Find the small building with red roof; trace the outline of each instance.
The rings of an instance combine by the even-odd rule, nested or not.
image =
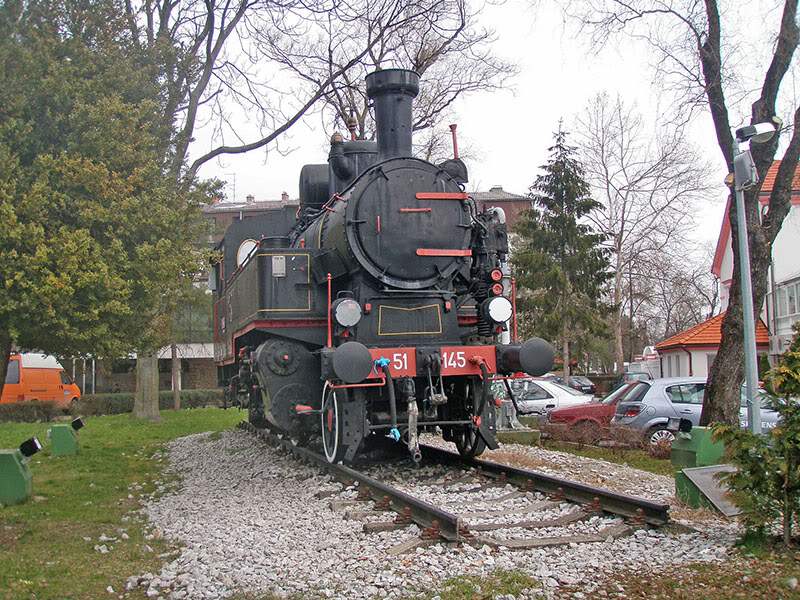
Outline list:
[[[721,339],[721,324],[725,313],[721,313],[656,345],[655,349],[659,356],[661,376],[666,377],[686,376],[706,377],[713,361],[717,354]],[[761,353],[767,352],[769,345],[769,332],[763,321],[759,319],[756,329],[756,341],[757,351]]]
[[[760,316],[769,333],[768,352],[772,361],[789,347],[793,334],[792,325],[800,319],[800,167],[794,175],[790,210],[772,246],[772,259],[768,283],[768,291]],[[728,217],[730,198],[724,214],[711,271],[720,282],[720,292],[721,310],[726,310],[728,304],[733,272],[733,257],[731,229]],[[769,198],[772,191],[780,162],[776,161],[769,169],[761,189],[760,201],[763,215],[768,209]]]

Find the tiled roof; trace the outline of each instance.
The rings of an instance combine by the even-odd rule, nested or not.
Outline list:
[[[772,192],[780,163],[780,161],[774,161],[764,178],[764,181],[761,188],[761,194]],[[800,167],[799,165],[795,172],[792,185],[792,191],[800,191]]]
[[[721,341],[721,325],[725,312],[719,314],[656,345],[655,350],[660,351],[679,347],[694,346],[718,346]],[[760,318],[756,328],[756,346],[769,347],[769,332]]]

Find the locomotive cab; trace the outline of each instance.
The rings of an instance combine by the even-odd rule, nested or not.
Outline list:
[[[522,371],[539,376],[552,367],[553,349],[543,339],[511,344],[509,327],[514,314],[504,275],[508,246],[504,221],[493,211],[480,212],[463,188],[468,174],[459,159],[437,166],[411,156],[411,104],[419,89],[419,75],[410,71],[389,69],[367,75],[367,91],[374,103],[377,129],[375,142],[332,137],[328,165],[306,165],[300,174],[301,206],[293,224],[259,221],[249,257],[217,285],[215,311],[217,330],[216,356],[222,377],[256,426],[274,427],[303,441],[318,434],[328,461],[352,460],[367,441],[387,436],[406,445],[413,458],[419,461],[418,430],[439,428],[464,456],[477,456],[486,446],[495,448],[495,408],[489,391],[491,382]],[[223,243],[223,266],[238,251],[246,232],[229,230]]]

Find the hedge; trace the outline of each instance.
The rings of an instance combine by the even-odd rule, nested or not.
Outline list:
[[[133,411],[135,393],[109,393],[107,394],[90,394],[84,395],[70,412],[74,415],[93,416],[128,413]],[[62,413],[53,402],[0,403],[0,422],[50,422]],[[221,405],[223,400],[223,389],[199,389],[181,390],[181,396],[180,407],[184,409]],[[159,391],[159,409],[164,410],[172,409],[174,405],[173,394],[171,390]]]

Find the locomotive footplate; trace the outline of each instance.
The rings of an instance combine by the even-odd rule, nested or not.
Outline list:
[[[482,376],[480,365],[483,361],[489,373],[493,375],[497,373],[496,345],[485,345],[483,346],[454,346],[406,348],[372,348],[368,349],[374,360],[387,359],[393,377],[410,376],[427,376],[430,361],[440,365],[438,373],[444,376]],[[376,379],[380,377],[374,369],[366,379]],[[433,361],[427,360],[431,357],[436,357]]]

